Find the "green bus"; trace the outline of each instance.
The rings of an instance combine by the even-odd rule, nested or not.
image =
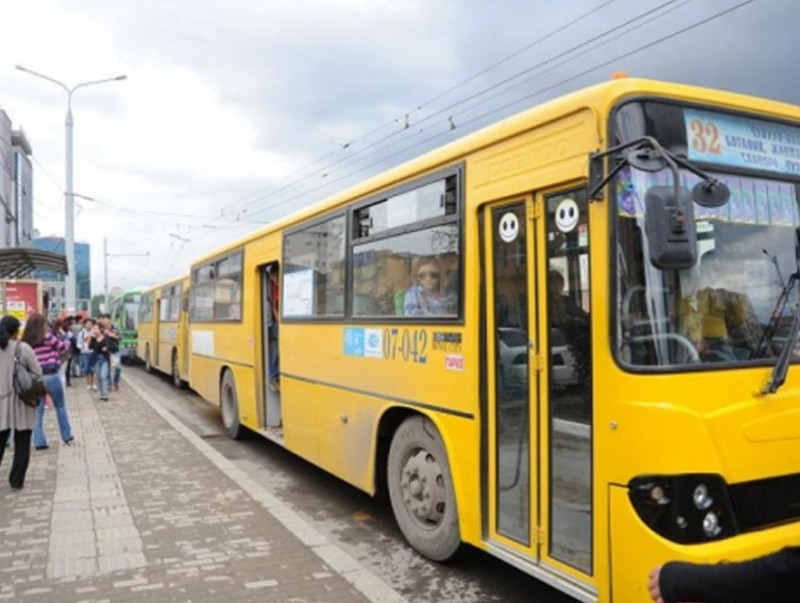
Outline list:
[[[136,361],[137,355],[138,319],[142,293],[147,287],[134,287],[123,292],[110,300],[110,311],[112,322],[121,334],[120,349],[122,361],[127,363]]]

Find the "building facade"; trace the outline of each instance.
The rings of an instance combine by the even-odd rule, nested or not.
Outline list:
[[[2,217],[0,224],[0,247],[29,246],[33,236],[33,210],[32,203],[33,173],[31,161],[32,151],[30,143],[21,129],[12,129],[12,123],[6,112],[0,109],[0,210]]]
[[[15,223],[16,246],[30,247],[34,237],[33,226],[33,198],[32,191],[33,187],[32,148],[23,130],[17,129],[12,131],[12,153],[14,165],[13,192]]]
[[[90,310],[91,296],[90,244],[83,242],[75,242],[76,282],[77,286],[75,310],[88,312]],[[32,272],[31,278],[41,280],[45,289],[49,293],[50,313],[56,315],[62,311],[73,310],[66,308],[65,291],[65,276],[45,269]],[[61,254],[65,254],[65,242],[63,237],[40,237],[33,240],[31,244],[34,248]]]

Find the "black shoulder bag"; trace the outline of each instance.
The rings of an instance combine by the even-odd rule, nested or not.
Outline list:
[[[31,407],[36,407],[40,398],[44,397],[47,393],[46,388],[41,376],[29,370],[22,360],[20,354],[20,343],[17,343],[14,354],[14,363],[13,380],[14,390],[18,397],[27,405]]]

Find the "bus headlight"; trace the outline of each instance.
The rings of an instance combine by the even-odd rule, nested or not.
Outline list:
[[[709,508],[713,504],[713,500],[709,494],[708,488],[705,484],[701,483],[695,489],[693,493],[693,502],[698,509],[704,510]]]
[[[671,476],[642,476],[632,479],[628,484],[630,500],[638,515],[646,525],[662,536],[674,542],[685,544],[700,543],[729,537],[739,533],[729,496],[727,485],[721,476],[713,474],[686,474]]]
[[[713,512],[709,512],[703,519],[703,528],[704,532],[708,537],[712,538],[716,536],[720,533],[721,529],[719,525],[719,517]]]

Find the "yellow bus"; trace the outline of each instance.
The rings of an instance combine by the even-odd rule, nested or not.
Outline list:
[[[138,344],[140,357],[144,359],[145,369],[149,372],[155,370],[171,376],[175,386],[182,388],[186,386],[188,378],[188,327],[189,277],[185,276],[153,287],[142,294],[142,312],[145,316],[140,315],[140,326]]]
[[[479,548],[583,601],[645,602],[647,571],[669,559],[711,561],[741,559],[800,542],[800,373],[792,366],[799,325],[791,298],[800,259],[795,243],[800,223],[800,108],[766,100],[669,83],[620,78],[544,103],[444,146],[206,255],[191,265],[189,384],[202,396],[220,407],[225,430],[234,439],[247,429],[271,439],[369,494],[386,487],[399,528],[412,547],[433,560],[447,560],[465,543]],[[278,349],[279,379],[270,381],[271,355]],[[277,308],[279,331],[270,326]]]

